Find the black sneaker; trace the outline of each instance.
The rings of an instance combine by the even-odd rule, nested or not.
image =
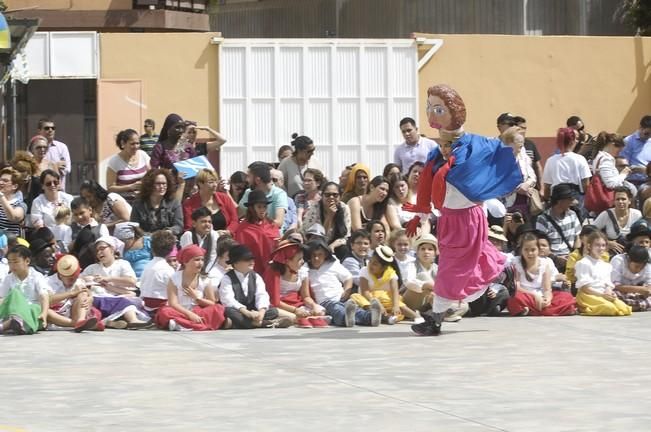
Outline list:
[[[9,324],[9,329],[16,335],[22,335],[26,334],[22,320],[18,318],[12,317]]]
[[[441,325],[442,319],[444,314],[427,314],[422,317],[425,319],[425,322],[411,326],[412,331],[418,335],[423,336],[435,336],[440,335],[441,331]]]

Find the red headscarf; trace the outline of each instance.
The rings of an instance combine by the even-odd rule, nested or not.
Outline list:
[[[200,256],[205,256],[206,251],[202,248],[195,244],[191,244],[182,248],[178,253],[177,258],[178,262],[184,265],[194,258]]]
[[[270,297],[271,306],[277,307],[280,302],[280,279],[282,275],[272,267],[268,266],[265,271],[263,277],[267,291]],[[271,262],[275,262],[281,264],[285,264],[301,250],[301,245],[295,242],[288,240],[283,240],[271,254]]]

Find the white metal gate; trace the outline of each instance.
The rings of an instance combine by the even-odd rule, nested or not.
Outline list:
[[[342,168],[355,162],[364,162],[371,167],[373,175],[380,172],[384,165],[391,161],[394,147],[402,141],[398,125],[401,118],[410,116],[418,120],[417,48],[414,40],[308,39],[281,39],[269,40],[247,39],[227,39],[221,44],[220,63],[220,128],[229,141],[222,149],[221,168],[223,176],[242,169],[254,160],[277,161],[277,148],[290,143],[293,132],[312,137],[317,147],[315,155],[328,177],[336,179]]]

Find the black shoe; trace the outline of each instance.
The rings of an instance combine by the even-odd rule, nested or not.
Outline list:
[[[436,336],[440,335],[441,331],[441,325],[443,318],[444,314],[427,314],[422,317],[425,319],[425,322],[411,326],[412,331],[418,335],[423,336]]]
[[[16,335],[22,335],[26,334],[22,320],[18,318],[12,317],[9,324],[9,329]]]

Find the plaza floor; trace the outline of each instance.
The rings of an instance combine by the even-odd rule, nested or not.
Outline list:
[[[426,339],[412,335],[407,324],[375,328],[271,329],[248,331],[222,331],[207,333],[115,330],[98,333],[47,332],[32,336],[0,337],[0,387],[4,396],[0,408],[0,432],[33,431],[285,431],[452,431],[651,431],[651,312],[620,318],[583,317],[545,318],[477,318],[444,325],[444,335]]]

